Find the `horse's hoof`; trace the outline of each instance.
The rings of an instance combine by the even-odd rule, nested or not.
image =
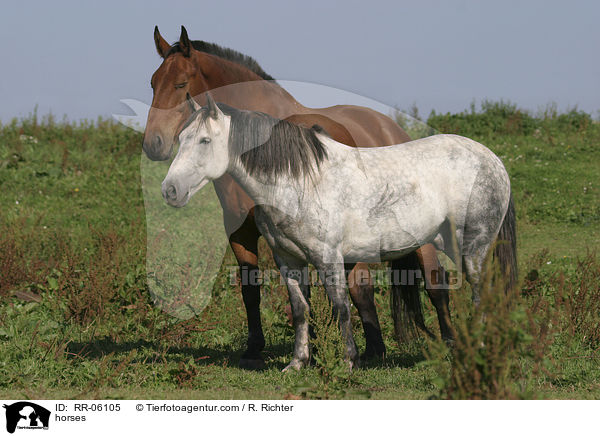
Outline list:
[[[442,338],[447,347],[451,349],[454,348],[456,340],[452,337],[444,337]]]
[[[265,369],[266,365],[265,362],[262,358],[255,359],[247,358],[242,357],[239,362],[239,367],[243,369],[252,370],[261,370]]]
[[[347,361],[349,368],[349,372],[351,372],[355,369],[360,367],[360,359],[356,359],[354,360],[349,360]]]
[[[287,372],[291,370],[295,370],[298,371],[302,369],[305,365],[301,360],[297,359],[293,359],[282,371],[283,372]]]
[[[364,353],[360,355],[360,361],[365,362],[373,360],[385,360],[385,350],[381,351],[378,351],[372,348],[367,348]]]

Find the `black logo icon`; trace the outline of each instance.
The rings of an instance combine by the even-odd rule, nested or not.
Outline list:
[[[21,402],[17,402],[10,405],[2,405],[6,410],[6,427],[8,432],[12,434],[17,427],[27,429],[47,429],[49,424],[50,411],[34,403],[23,401]]]

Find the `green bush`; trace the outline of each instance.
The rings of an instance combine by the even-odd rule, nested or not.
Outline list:
[[[517,108],[515,104],[503,101],[495,102],[484,100],[481,104],[481,109],[477,112],[473,103],[470,111],[465,111],[455,114],[438,114],[433,110],[426,123],[436,130],[445,133],[451,133],[469,137],[484,137],[501,134],[506,135],[531,135],[539,125],[539,121],[534,118],[526,111]]]

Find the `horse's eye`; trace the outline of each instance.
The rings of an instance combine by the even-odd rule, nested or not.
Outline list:
[[[201,139],[200,143],[203,144],[207,144],[211,142],[211,139],[207,137],[205,137]]]
[[[177,84],[174,85],[175,89],[179,89],[184,88],[187,84],[189,82],[185,82]]]

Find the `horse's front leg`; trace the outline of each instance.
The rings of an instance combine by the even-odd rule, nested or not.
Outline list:
[[[252,216],[248,216],[240,228],[233,232],[229,238],[231,247],[240,267],[242,295],[248,319],[248,331],[247,348],[240,360],[240,367],[248,369],[261,369],[265,367],[265,363],[261,353],[265,345],[265,341],[261,323],[260,308],[260,285],[258,281],[259,273],[257,251],[259,233],[257,229]]]
[[[341,332],[346,342],[346,355],[351,367],[358,366],[359,362],[357,348],[353,338],[350,314],[350,306],[346,290],[345,270],[342,256],[341,255],[333,256],[336,259],[332,262],[321,262],[315,265],[318,269],[321,280],[326,290],[328,296],[332,304],[334,315],[338,320]]]
[[[232,177],[227,174],[214,181],[214,188],[223,209],[224,226],[233,252],[240,267],[242,295],[248,319],[248,333],[247,348],[240,360],[240,367],[248,369],[261,369],[265,367],[265,362],[261,355],[265,342],[261,323],[260,310],[260,291],[258,261],[258,240],[260,233],[257,228],[254,216],[254,203]]]
[[[283,371],[287,371],[291,369],[298,370],[305,366],[309,363],[310,356],[309,343],[309,324],[308,320],[310,307],[309,306],[309,281],[307,264],[294,259],[285,257],[274,253],[274,258],[280,270],[283,279],[287,287],[290,302],[294,328],[295,332],[295,340],[293,358],[290,364],[285,367]]]

